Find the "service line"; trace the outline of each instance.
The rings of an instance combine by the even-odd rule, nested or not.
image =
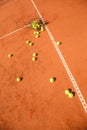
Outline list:
[[[22,30],[27,27],[30,27],[29,23],[28,25],[26,25],[13,31],[4,35],[0,37],[0,40],[9,36],[21,30]]]
[[[60,57],[60,61],[61,60],[66,71],[72,84],[76,91],[80,101],[82,105],[85,112],[87,113],[87,104],[82,94],[76,81],[73,75],[72,74],[71,70],[69,69],[68,64],[67,64],[65,59],[57,45],[55,40],[54,39],[53,35],[52,34],[47,26],[48,25],[45,26],[47,33],[48,31],[48,34],[56,50],[59,57]],[[39,16],[42,20],[44,23],[44,18],[42,16],[35,3],[34,0],[31,0],[32,3]]]

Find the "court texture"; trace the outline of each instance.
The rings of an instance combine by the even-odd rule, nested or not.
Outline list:
[[[0,130],[87,130],[87,2],[80,0],[75,1],[71,0],[38,0],[1,0],[0,3]],[[31,24],[37,20],[41,20],[40,29],[37,29],[36,24]]]

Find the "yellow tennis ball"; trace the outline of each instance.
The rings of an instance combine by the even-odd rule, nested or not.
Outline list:
[[[55,80],[55,78],[53,76],[51,79],[50,77],[50,81],[52,84]]]
[[[13,55],[14,54],[8,54],[8,56],[10,59]]]
[[[37,57],[32,57],[32,61],[38,60],[37,59]]]
[[[37,57],[37,53],[33,53],[34,58],[36,55]]]
[[[34,29],[37,30],[37,27],[35,25]]]
[[[28,40],[27,41],[26,39],[26,44],[28,44],[32,42]]]
[[[28,44],[31,46],[34,44],[31,42]]]
[[[35,35],[39,35],[41,33],[37,31],[38,32],[35,31],[34,33]]]
[[[46,29],[42,28],[41,31],[44,31]]]
[[[22,77],[17,77],[16,80],[18,82],[22,80]]]
[[[36,34],[39,35],[41,33],[37,31]]]
[[[37,38],[39,38],[39,35],[34,36]]]
[[[59,45],[62,43],[59,41],[57,41],[56,44]]]
[[[41,27],[41,31],[45,31],[45,28],[43,27]]]
[[[65,95],[66,93],[68,95],[71,91],[68,89],[66,89],[65,91]]]
[[[69,99],[70,98],[73,98],[74,96],[74,94],[72,92],[68,94]]]
[[[27,40],[26,43],[27,44],[30,42]]]
[[[37,34],[36,30],[35,32],[34,30],[34,34]]]
[[[40,27],[39,23],[38,25],[37,23],[37,27]]]
[[[42,29],[45,27],[41,26],[41,30]]]

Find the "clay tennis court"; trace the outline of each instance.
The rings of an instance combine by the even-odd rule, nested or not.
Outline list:
[[[66,0],[54,0],[56,1],[51,0],[47,1],[41,0],[40,1],[36,0],[1,0],[0,3],[0,130],[87,130],[87,49],[87,2],[84,0],[79,0],[75,1],[71,0],[70,1]],[[38,17],[39,15],[48,22],[45,31],[41,32],[39,38],[35,38],[34,34],[34,30],[29,26],[25,27],[34,18]],[[65,90],[69,88],[76,94],[73,98],[69,98],[65,93]],[[32,53],[38,53],[36,61],[32,61]],[[33,42],[33,46],[26,45],[26,40],[29,40]],[[50,77],[55,77],[56,79],[54,83],[50,83]],[[22,81],[18,82],[16,80],[19,76],[23,78]],[[57,47],[56,43],[58,41],[63,43]],[[8,56],[8,54],[14,54],[10,59]]]

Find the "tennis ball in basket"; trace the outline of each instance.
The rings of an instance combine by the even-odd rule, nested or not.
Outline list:
[[[34,28],[36,31],[38,27],[36,26]]]
[[[39,23],[38,25],[37,23],[37,27],[40,27]]]
[[[38,60],[37,59],[37,57],[32,57],[32,61]]]
[[[53,76],[51,79],[50,77],[50,81],[52,84],[55,80],[55,78]]]
[[[66,89],[65,91],[65,95],[66,93],[68,95],[71,91],[68,89]]]
[[[74,96],[74,92],[73,94],[72,92],[68,94],[69,99],[70,98],[73,98]]]
[[[8,54],[8,56],[10,59],[13,55],[14,54]]]
[[[22,77],[17,77],[16,80],[18,82],[22,80]]]

